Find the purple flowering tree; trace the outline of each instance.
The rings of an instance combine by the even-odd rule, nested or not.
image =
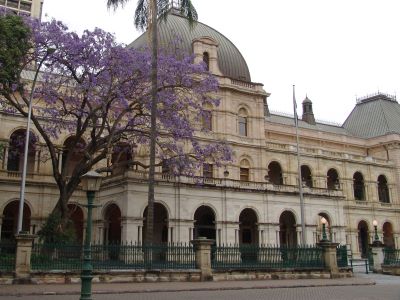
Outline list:
[[[60,22],[54,21],[42,23],[32,20],[26,20],[30,29],[33,48],[25,57],[25,65],[33,66],[35,62],[44,60],[44,67],[35,90],[32,117],[32,122],[45,147],[47,156],[52,166],[52,174],[59,190],[59,196],[53,212],[59,212],[64,220],[68,219],[68,202],[80,182],[80,177],[93,168],[101,172],[113,170],[119,159],[115,159],[115,165],[107,166],[101,165],[118,144],[121,148],[148,147],[150,140],[151,96],[151,53],[127,48],[115,42],[114,36],[99,29],[86,31],[80,36],[73,32],[69,32],[67,27]],[[217,80],[201,65],[193,64],[193,59],[182,54],[160,51],[158,56],[157,129],[156,149],[158,166],[163,160],[167,160],[172,171],[180,174],[193,175],[196,168],[206,160],[217,164],[230,159],[231,151],[224,143],[203,143],[196,137],[201,119],[206,113],[202,108],[208,105],[218,106],[218,100],[213,96],[218,88]],[[23,75],[30,72],[21,70],[15,81],[3,83],[0,87],[0,105],[4,113],[15,113],[27,118],[27,109],[29,101],[30,85]],[[130,166],[137,165],[144,169],[148,169],[148,158],[137,159],[129,149],[124,155],[123,163]]]

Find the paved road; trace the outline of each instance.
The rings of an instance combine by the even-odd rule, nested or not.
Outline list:
[[[127,294],[107,294],[101,295],[97,294],[93,296],[93,300],[129,300],[208,300],[212,299],[231,300],[247,299],[256,300],[266,299],[281,300],[310,300],[314,299],[333,300],[400,300],[400,286],[392,284],[388,285],[379,284],[375,286],[348,286],[342,287],[338,286],[326,287],[292,288],[257,289],[245,290],[206,291],[176,292],[141,293]],[[37,300],[76,300],[80,297],[76,295],[46,295],[48,296],[0,297],[1,300],[18,300],[22,299]]]

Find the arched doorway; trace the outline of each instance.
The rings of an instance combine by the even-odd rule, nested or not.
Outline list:
[[[362,258],[367,258],[368,252],[369,237],[369,233],[368,224],[367,225],[366,221],[360,221],[358,225],[358,236],[359,250]]]
[[[391,248],[395,248],[395,245],[393,233],[393,228],[391,223],[389,222],[385,222],[383,225],[383,242],[385,246],[386,247]]]
[[[108,205],[105,210],[104,216],[105,224],[105,233],[104,240],[106,244],[116,244],[116,245],[120,244],[121,240],[121,212],[119,208],[116,204],[113,203]]]
[[[194,226],[194,237],[195,239],[199,237],[205,237],[208,239],[216,240],[215,216],[214,212],[209,206],[202,205],[195,211],[194,218],[195,223]]]
[[[331,221],[329,217],[326,213],[319,213],[318,215],[317,234],[316,242],[320,242],[323,236],[323,232],[322,219],[323,217],[327,221],[325,225],[325,230],[327,237],[328,240],[333,241],[332,237],[331,226]]]
[[[337,173],[336,169],[332,168],[328,170],[327,175],[327,188],[331,190],[338,189],[339,189],[340,186],[338,173]]]
[[[1,240],[13,240],[17,229],[19,205],[19,201],[13,201],[5,206],[3,213],[3,217],[1,231]],[[28,205],[24,203],[22,230],[28,232],[30,231],[30,227],[31,211]]]
[[[271,162],[268,166],[268,179],[270,183],[277,185],[281,185],[283,184],[283,180],[282,169],[279,163],[274,161],[275,162]]]
[[[158,244],[163,244],[168,243],[168,212],[164,205],[158,203],[154,203],[153,234],[153,244],[157,245]],[[144,218],[143,225],[143,241],[147,240],[146,239],[147,223],[146,225],[147,213],[147,206],[142,217]]]
[[[247,244],[258,244],[258,221],[257,216],[254,210],[249,208],[245,208],[240,214],[239,219],[239,243],[240,245]]]
[[[83,239],[84,218],[82,209],[77,205],[73,204],[68,204],[69,215],[74,227],[75,231],[75,236],[76,240],[78,243],[82,243]]]
[[[297,241],[296,222],[295,217],[293,213],[289,211],[284,211],[281,215],[279,219],[279,227],[280,225],[279,237],[280,245],[283,246],[291,247],[297,245]]]
[[[7,165],[7,171],[15,171],[22,172],[23,167],[24,153],[26,130],[24,129],[19,129],[11,134],[9,142]],[[28,150],[27,167],[27,172],[30,173],[34,172],[35,156],[36,136],[30,131],[29,140]]]

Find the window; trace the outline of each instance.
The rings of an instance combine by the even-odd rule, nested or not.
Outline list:
[[[167,160],[163,160],[162,165],[162,174],[165,175],[169,174],[171,170],[170,169],[169,161]]]
[[[20,5],[20,10],[22,10],[30,12],[31,10],[31,5],[32,4],[28,3],[21,2]]]
[[[12,8],[18,8],[18,1],[14,0],[8,0],[7,3],[8,6]]]
[[[356,200],[365,200],[365,191],[364,180],[362,174],[358,172],[356,172],[353,176],[353,180],[354,198]]]
[[[208,52],[204,52],[203,55],[203,62],[204,62],[206,66],[206,70],[209,71],[209,56]]]
[[[213,166],[212,164],[204,163],[203,166],[203,177],[206,178],[213,178]]]
[[[240,170],[240,180],[243,181],[249,181],[249,168],[245,168],[241,167]]]
[[[304,165],[302,166],[301,167],[301,172],[302,180],[302,184],[310,188],[314,187],[313,186],[312,174],[310,168],[308,166]]]
[[[212,112],[207,110],[205,111],[203,111],[202,120],[202,129],[208,131],[212,131]]]
[[[379,201],[382,203],[388,203],[390,202],[389,191],[386,178],[384,175],[380,175],[378,178],[378,193]]]
[[[239,116],[239,120],[238,118],[239,124],[239,135],[243,136],[247,136],[247,118],[245,117]]]

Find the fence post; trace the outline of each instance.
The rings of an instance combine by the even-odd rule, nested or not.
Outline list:
[[[199,237],[199,238],[191,241],[191,242],[194,246],[195,250],[196,264],[196,268],[200,269],[201,273],[201,281],[207,281],[212,280],[213,276],[212,277],[211,260],[211,246],[214,242],[214,240],[210,240],[204,237]]]
[[[31,256],[33,240],[37,237],[34,235],[23,233],[19,234],[15,235],[16,243],[16,248],[15,269],[14,276],[15,278],[13,282],[16,283],[30,283],[31,281],[30,277],[31,267]]]
[[[373,258],[373,272],[380,273],[382,272],[382,265],[384,261],[384,251],[383,253],[384,246],[382,243],[378,244],[379,243],[373,243],[371,246],[371,251]]]
[[[337,261],[337,252],[336,254],[338,244],[340,243],[333,243],[329,241],[322,241],[316,244],[323,249],[324,257],[325,268],[330,272],[332,278],[335,278],[339,272]]]

